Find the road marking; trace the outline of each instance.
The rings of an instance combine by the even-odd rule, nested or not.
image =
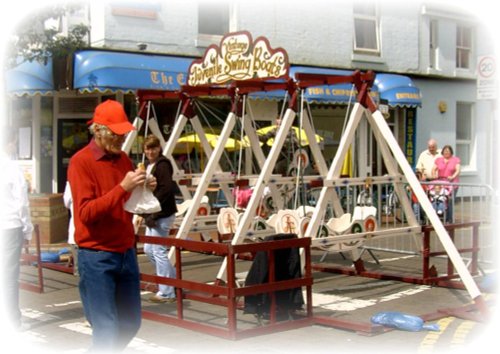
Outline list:
[[[402,256],[398,257],[388,258],[379,259],[379,262],[389,262],[402,260],[407,259],[415,258],[415,255],[409,255],[407,256]]]
[[[463,322],[462,322],[455,331],[455,332],[451,341],[451,347],[460,346],[464,344],[466,338],[470,332],[472,328],[476,325],[476,323],[472,321],[467,320]]]
[[[75,301],[71,301],[63,303],[53,304],[49,304],[44,306],[48,308],[57,307],[62,307],[69,306],[77,304],[81,304],[81,301],[77,300]]]
[[[435,343],[439,340],[440,336],[446,329],[455,319],[454,317],[447,317],[440,319],[437,323],[439,326],[439,331],[429,332],[423,339],[418,349],[418,353],[428,353],[433,352]]]
[[[27,308],[25,309],[21,309],[22,316],[42,322],[46,322],[51,321],[58,319],[60,319],[60,317],[44,313],[37,310],[29,309],[31,308]]]
[[[172,348],[161,346],[156,344],[137,337],[134,337],[132,341],[129,344],[127,348],[131,348],[138,351],[150,353],[173,353],[178,351]],[[84,322],[73,322],[59,325],[59,327],[75,332],[85,335],[92,335],[92,329]]]
[[[350,297],[317,293],[312,293],[314,306],[328,310],[337,311],[353,311],[362,308],[364,308],[375,305],[379,303],[390,301],[413,295],[431,289],[430,286],[415,286],[414,288],[402,291],[379,298],[371,299],[354,299]]]
[[[75,322],[71,323],[66,323],[58,326],[62,328],[75,332],[82,334],[88,335],[92,335],[92,331],[91,327],[86,324],[86,322]]]

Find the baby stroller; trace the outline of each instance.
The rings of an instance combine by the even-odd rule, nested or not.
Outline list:
[[[434,209],[439,217],[443,217],[446,216],[446,212],[448,208],[449,198],[452,194],[453,188],[449,183],[443,181],[433,185],[429,185],[427,191],[430,200]]]

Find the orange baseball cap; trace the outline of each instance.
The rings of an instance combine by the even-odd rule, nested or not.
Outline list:
[[[107,127],[114,133],[118,135],[123,135],[135,129],[135,127],[130,123],[123,107],[120,103],[114,100],[109,99],[104,102],[98,105],[95,110],[93,118],[86,123],[90,124],[95,123],[103,125]]]

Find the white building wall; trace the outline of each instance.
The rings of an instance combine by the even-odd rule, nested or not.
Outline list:
[[[475,100],[476,92],[476,86],[474,81],[464,82],[445,82],[429,79],[414,79],[415,83],[425,94],[422,107],[418,110],[417,121],[417,151],[425,150],[428,138],[434,138],[438,141],[439,147],[446,145],[456,146],[456,106],[457,102],[474,104],[473,119],[475,128],[473,133],[475,154],[470,168],[462,167],[461,182],[468,183],[480,183],[491,184],[490,175],[493,156],[491,137],[492,122],[491,115],[491,108],[488,103]],[[448,110],[444,113],[439,112],[438,106],[441,101],[446,103]]]
[[[491,54],[492,37],[471,14],[450,6],[443,7],[431,2],[415,1],[403,2],[381,1],[378,6],[381,57],[353,53],[354,20],[352,2],[319,0],[289,2],[271,1],[232,1],[235,23],[230,24],[233,30],[247,30],[255,37],[266,36],[273,47],[283,47],[288,53],[290,62],[294,64],[350,69],[373,70],[377,72],[388,72],[411,76],[422,92],[422,107],[417,109],[416,154],[424,149],[430,136],[436,138],[441,145],[448,144],[455,146],[456,103],[460,101],[475,103],[476,168],[463,172],[469,182],[489,183],[491,156],[491,136],[492,102],[476,100],[476,55]],[[207,46],[196,46],[198,36],[197,1],[193,0],[160,1],[156,19],[121,16],[115,16],[109,3],[92,3],[92,45],[116,49],[137,50],[137,43],[148,43],[147,52],[177,55],[201,56]],[[455,62],[457,23],[475,27],[473,56],[470,70],[457,70]],[[438,20],[439,66],[435,69],[429,69],[429,24],[431,20]],[[442,115],[436,107],[441,100],[447,103],[448,111]]]
[[[234,4],[237,15],[236,30],[249,30],[254,37],[266,36],[275,47],[284,47],[287,51],[293,64],[323,66],[341,68],[363,68],[399,72],[417,71],[418,67],[418,5],[392,6],[383,2],[380,6],[381,49],[382,57],[362,55],[352,55],[354,26],[352,4],[348,1],[326,1],[296,2],[287,7],[277,1],[271,1],[265,6],[258,6],[252,2],[238,2]],[[156,19],[120,16],[113,15],[111,5],[103,3],[93,4],[93,21],[103,21],[101,14],[105,14],[105,24],[97,24],[96,34],[92,34],[92,44],[118,49],[137,50],[137,43],[148,43],[147,51],[166,54],[187,55],[201,55],[206,47],[195,47],[197,35],[197,5],[195,1],[175,1],[162,2]]]

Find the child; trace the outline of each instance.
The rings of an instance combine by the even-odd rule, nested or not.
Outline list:
[[[436,184],[430,188],[429,193],[430,200],[438,216],[442,217],[445,213],[446,209],[447,209],[448,197],[450,193],[448,189],[444,186],[440,184]]]

